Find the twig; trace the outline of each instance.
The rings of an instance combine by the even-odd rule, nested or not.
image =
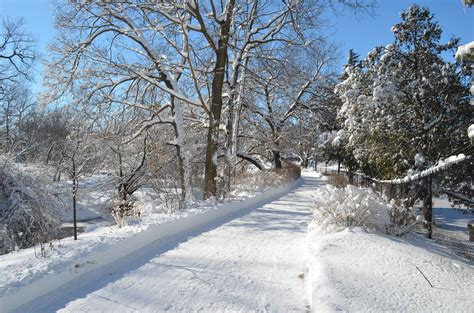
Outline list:
[[[419,267],[415,265],[415,266],[417,269],[429,284],[432,288],[434,287],[428,279],[420,269]]]

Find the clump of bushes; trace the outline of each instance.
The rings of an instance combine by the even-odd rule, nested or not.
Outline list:
[[[282,168],[273,170],[272,171],[276,172],[278,175],[289,181],[294,180],[300,177],[301,175],[301,167],[293,163],[284,161],[282,163]]]
[[[113,206],[111,209],[111,214],[114,218],[118,227],[121,228],[129,221],[140,217],[141,213],[136,203],[132,200],[115,200]]]
[[[46,252],[45,245],[49,242],[56,238],[61,224],[59,210],[61,203],[58,198],[47,189],[48,183],[41,171],[32,169],[17,163],[6,157],[0,157],[0,253],[3,254],[20,249],[31,247],[39,243],[41,250],[41,255],[44,257]]]
[[[289,162],[282,162],[282,168],[278,169],[260,170],[256,172],[241,172],[236,176],[235,181],[234,190],[239,191],[253,192],[258,191],[262,191],[293,181],[301,176],[301,169],[299,166]]]
[[[329,230],[347,227],[361,227],[368,229],[380,231],[387,234],[399,236],[411,230],[416,223],[416,219],[411,216],[407,216],[408,211],[392,203],[388,203],[369,188],[362,188],[351,185],[341,188],[330,185],[327,185],[318,189],[313,198],[313,217],[314,223],[321,225],[325,230]]]

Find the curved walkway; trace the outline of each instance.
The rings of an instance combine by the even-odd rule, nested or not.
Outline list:
[[[119,312],[155,312],[168,311],[193,312],[206,311],[299,312],[307,310],[303,280],[300,275],[305,257],[305,241],[307,225],[311,218],[310,209],[312,192],[322,182],[317,178],[305,173],[301,185],[288,194],[255,210],[250,213],[190,239],[163,253],[157,254],[138,265],[120,273],[110,272],[106,283],[97,283],[97,288],[91,285],[73,288],[62,298],[58,294],[58,299],[49,301],[44,298],[41,305],[35,304],[34,311],[48,311],[60,309],[59,312],[87,312],[96,311]],[[61,302],[62,310],[58,306]]]

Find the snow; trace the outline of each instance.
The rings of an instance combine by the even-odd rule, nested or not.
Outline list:
[[[455,231],[460,235],[466,240],[468,240],[468,228],[467,226],[470,221],[474,220],[474,214],[457,209],[446,207],[441,207],[437,208],[433,208],[433,214],[435,221],[435,226],[446,230]]]
[[[49,275],[48,273],[62,271],[75,261],[97,252],[146,230],[153,225],[163,223],[216,209],[215,204],[210,202],[196,202],[185,210],[168,213],[168,209],[158,195],[150,188],[142,188],[133,194],[141,213],[141,220],[132,220],[127,227],[120,229],[115,226],[109,211],[110,201],[116,191],[110,183],[111,176],[102,173],[88,177],[84,177],[79,185],[77,217],[78,216],[78,228],[84,229],[84,233],[79,233],[79,240],[75,242],[70,238],[53,241],[52,249],[47,247],[46,258],[36,257],[34,248],[22,250],[16,253],[0,256],[0,295],[8,294]],[[49,182],[49,188],[62,197],[64,204],[61,218],[63,222],[62,227],[69,227],[69,236],[71,236],[72,222],[72,212],[70,208],[71,196],[71,181],[64,181],[53,183]],[[252,188],[238,188],[232,192],[227,201],[241,201],[264,192],[272,187],[285,184],[282,179],[277,182],[273,180],[265,185],[259,181],[253,181]],[[39,169],[31,168],[30,170],[36,173]]]
[[[334,233],[324,234],[312,223],[307,238],[309,253],[307,280],[309,296],[313,312],[331,312],[335,311],[364,312],[398,311],[413,312],[437,311],[442,312],[464,312],[472,310],[472,296],[474,292],[474,267],[465,261],[450,255],[438,246],[424,238],[413,236],[402,238],[390,237],[376,233],[369,233],[359,228],[347,229]],[[419,271],[425,275],[433,286],[432,288]]]
[[[433,217],[435,221],[435,226],[444,230],[456,232],[456,236],[468,240],[468,230],[467,226],[470,221],[474,220],[474,213],[466,209],[458,207],[453,208],[452,204],[446,196],[441,197],[433,198]]]
[[[46,293],[43,289],[39,290],[37,286],[49,286],[48,303],[41,298],[18,310],[52,311],[65,306],[65,311],[105,310],[110,311],[136,310],[141,311],[171,310],[176,311],[195,311],[201,309],[217,311],[234,310],[245,311],[258,309],[283,311],[302,310],[305,308],[303,282],[299,275],[305,250],[304,240],[306,228],[310,218],[308,203],[309,195],[320,181],[314,177],[306,177],[300,187],[282,198],[295,184],[280,189],[224,209],[219,209],[191,217],[184,225],[182,219],[163,227],[159,226],[147,236],[148,245],[146,249],[141,249],[106,264],[102,261],[111,254],[105,250],[101,257],[85,259],[75,262],[76,266],[57,274],[50,274],[48,284],[24,287],[25,292],[1,299],[3,307],[12,308],[29,301],[22,296],[29,296],[32,291]],[[251,211],[251,213],[218,227],[221,222]],[[136,249],[130,242],[119,249],[111,249],[120,252],[125,248]],[[162,237],[170,230],[178,231],[173,237]],[[66,285],[64,279],[71,276],[76,276],[70,284]],[[143,238],[132,243],[143,246]],[[197,216],[201,222],[191,227]],[[191,234],[197,236],[186,241]],[[265,205],[270,199],[275,201]]]
[[[459,46],[455,55],[456,59],[461,60],[469,58],[472,58],[474,54],[474,41],[471,42],[464,45]]]
[[[468,129],[468,136],[471,141],[473,141],[474,139],[474,124],[471,124]]]
[[[432,311],[469,311],[474,287],[474,268],[472,263],[451,254],[447,250],[420,236],[392,237],[376,232],[371,228],[322,227],[323,222],[313,210],[315,205],[341,208],[370,206],[377,221],[387,221],[387,216],[380,220],[378,214],[390,207],[378,202],[368,190],[347,190],[350,197],[332,187],[324,186],[324,178],[318,172],[304,171],[300,180],[243,201],[224,204],[217,208],[196,209],[187,216],[169,216],[156,225],[130,225],[123,228],[99,227],[81,235],[78,241],[65,240],[62,247],[50,253],[48,259],[32,257],[32,248],[0,257],[2,311],[24,312],[131,311],[150,312],[161,311],[184,312],[207,311],[219,312],[230,311],[286,312],[299,311],[327,312],[338,311],[407,311],[411,312]],[[443,198],[435,201],[435,217],[437,226],[456,231],[473,215],[464,215],[455,210],[447,211]]]
[[[414,174],[410,174],[404,177],[390,180],[375,180],[383,183],[394,183],[396,184],[405,183],[425,177],[435,173],[444,169],[454,164],[461,162],[470,157],[463,154],[453,155],[442,160],[439,160],[437,164],[421,172]]]
[[[415,166],[422,166],[424,164],[425,160],[425,158],[422,153],[417,153],[415,156]]]
[[[381,233],[384,227],[370,228],[366,226],[374,223],[370,219],[379,219],[379,214],[391,209],[367,189],[354,187],[337,189],[328,185],[318,189],[314,195],[313,219],[308,227],[307,242],[308,255],[305,270],[307,291],[312,312],[332,312],[336,311],[359,312],[399,311],[406,312],[445,311],[455,312],[468,311],[472,304],[472,294],[474,294],[474,267],[472,262],[452,255],[448,250],[417,234],[400,237],[390,236]],[[459,232],[458,226],[462,226],[466,231],[467,219],[472,218],[472,214],[463,214],[456,210],[440,208],[448,204],[446,199],[436,199],[434,212],[437,226]],[[352,211],[366,211],[371,214],[361,219],[364,227],[343,227],[349,224],[345,213],[348,209]],[[321,218],[321,211],[329,211],[338,218],[325,219]],[[467,234],[463,234],[464,239],[467,240]]]

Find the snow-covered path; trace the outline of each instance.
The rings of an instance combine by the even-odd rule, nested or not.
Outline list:
[[[221,226],[192,238],[165,252],[158,252],[124,271],[106,273],[106,277],[100,277],[84,286],[70,286],[71,290],[63,289],[54,298],[44,299],[21,310],[52,311],[59,309],[63,312],[111,311],[115,312],[134,311],[144,312],[149,311],[184,311],[188,312],[205,311],[259,311],[286,312],[307,310],[303,280],[300,275],[305,257],[305,241],[307,225],[311,217],[310,213],[311,193],[322,181],[307,174],[302,179],[302,184],[284,197],[267,204],[246,215],[231,221]]]

